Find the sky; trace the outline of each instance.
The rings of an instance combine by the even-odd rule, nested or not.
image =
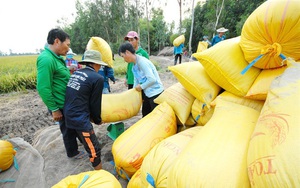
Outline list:
[[[15,53],[37,52],[35,50],[43,48],[49,31],[57,25],[57,20],[63,17],[65,17],[72,21],[72,13],[76,13],[75,4],[75,0],[6,0],[0,0],[0,22],[1,26],[0,33],[0,52],[9,52],[9,48]]]
[[[0,32],[0,51],[8,54],[10,49],[14,53],[36,52],[38,50],[43,48],[46,42],[47,35],[50,30],[58,25],[56,21],[64,17],[68,19],[72,24],[74,20],[76,12],[75,4],[75,0],[0,0],[0,21],[1,25]],[[179,20],[179,9],[177,0],[167,0],[167,7],[163,8],[166,23],[170,23],[174,20]]]

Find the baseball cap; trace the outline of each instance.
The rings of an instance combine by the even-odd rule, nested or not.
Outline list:
[[[124,40],[128,40],[128,38],[135,38],[139,39],[139,37],[137,33],[138,32],[133,31],[129,31],[126,36],[125,38],[124,36]]]
[[[84,59],[78,62],[78,63],[82,64],[80,63],[88,62],[97,64],[102,65],[108,66],[108,64],[106,64],[106,63],[102,61],[102,57],[100,52],[96,50],[88,50],[86,51],[85,51],[84,55]]]

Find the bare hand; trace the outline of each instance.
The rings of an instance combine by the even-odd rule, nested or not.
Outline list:
[[[142,89],[139,83],[135,88],[136,90],[140,92],[141,90],[142,92]]]
[[[60,110],[59,110],[52,112],[52,116],[54,121],[58,121],[62,120],[63,116]]]

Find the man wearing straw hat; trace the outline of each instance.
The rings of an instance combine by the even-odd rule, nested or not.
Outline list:
[[[214,36],[212,40],[211,45],[213,46],[218,43],[226,39],[226,36],[224,35],[226,31],[227,32],[229,30],[223,27],[222,27],[218,29],[217,28],[218,35]]]
[[[71,144],[73,144],[73,148],[78,148],[76,140],[76,136],[78,135],[83,144],[86,151],[89,155],[90,161],[95,170],[102,169],[101,156],[101,149],[100,144],[95,134],[92,123],[99,125],[102,123],[101,115],[102,93],[104,83],[104,79],[98,72],[102,64],[108,66],[102,60],[100,52],[95,50],[87,50],[84,54],[84,59],[78,62],[85,65],[85,68],[80,69],[74,72],[71,76],[67,86],[64,110],[65,120],[67,128],[73,130],[73,135],[69,134],[68,137],[73,140]],[[82,151],[80,156],[84,157],[84,153]]]

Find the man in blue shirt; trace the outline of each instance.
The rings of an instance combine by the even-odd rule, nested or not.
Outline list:
[[[213,46],[218,43],[226,39],[226,36],[224,35],[226,31],[227,32],[229,30],[223,27],[222,27],[218,29],[217,28],[218,35],[214,36],[212,40],[211,45]]]
[[[99,70],[98,73],[103,76],[104,80],[103,94],[108,94],[112,91],[110,89],[109,78],[113,83],[114,85],[116,80],[114,76],[114,72],[113,68],[106,66],[102,65]]]
[[[177,63],[178,57],[179,59],[179,64],[181,64],[182,58],[182,56],[184,45],[182,42],[179,46],[174,46],[174,48],[173,52],[175,56],[174,65],[178,64]]]
[[[159,75],[155,67],[151,61],[144,57],[136,54],[135,50],[131,44],[127,42],[123,44],[122,44],[119,49],[119,54],[122,58],[123,56],[124,61],[128,63],[133,62],[134,66],[133,65],[132,71],[134,75],[134,83],[133,87],[138,91],[142,92],[143,105],[142,103],[142,113],[143,117],[144,117],[152,111],[157,105],[158,104],[154,103],[154,99],[158,97],[164,90],[164,88],[159,76]]]

